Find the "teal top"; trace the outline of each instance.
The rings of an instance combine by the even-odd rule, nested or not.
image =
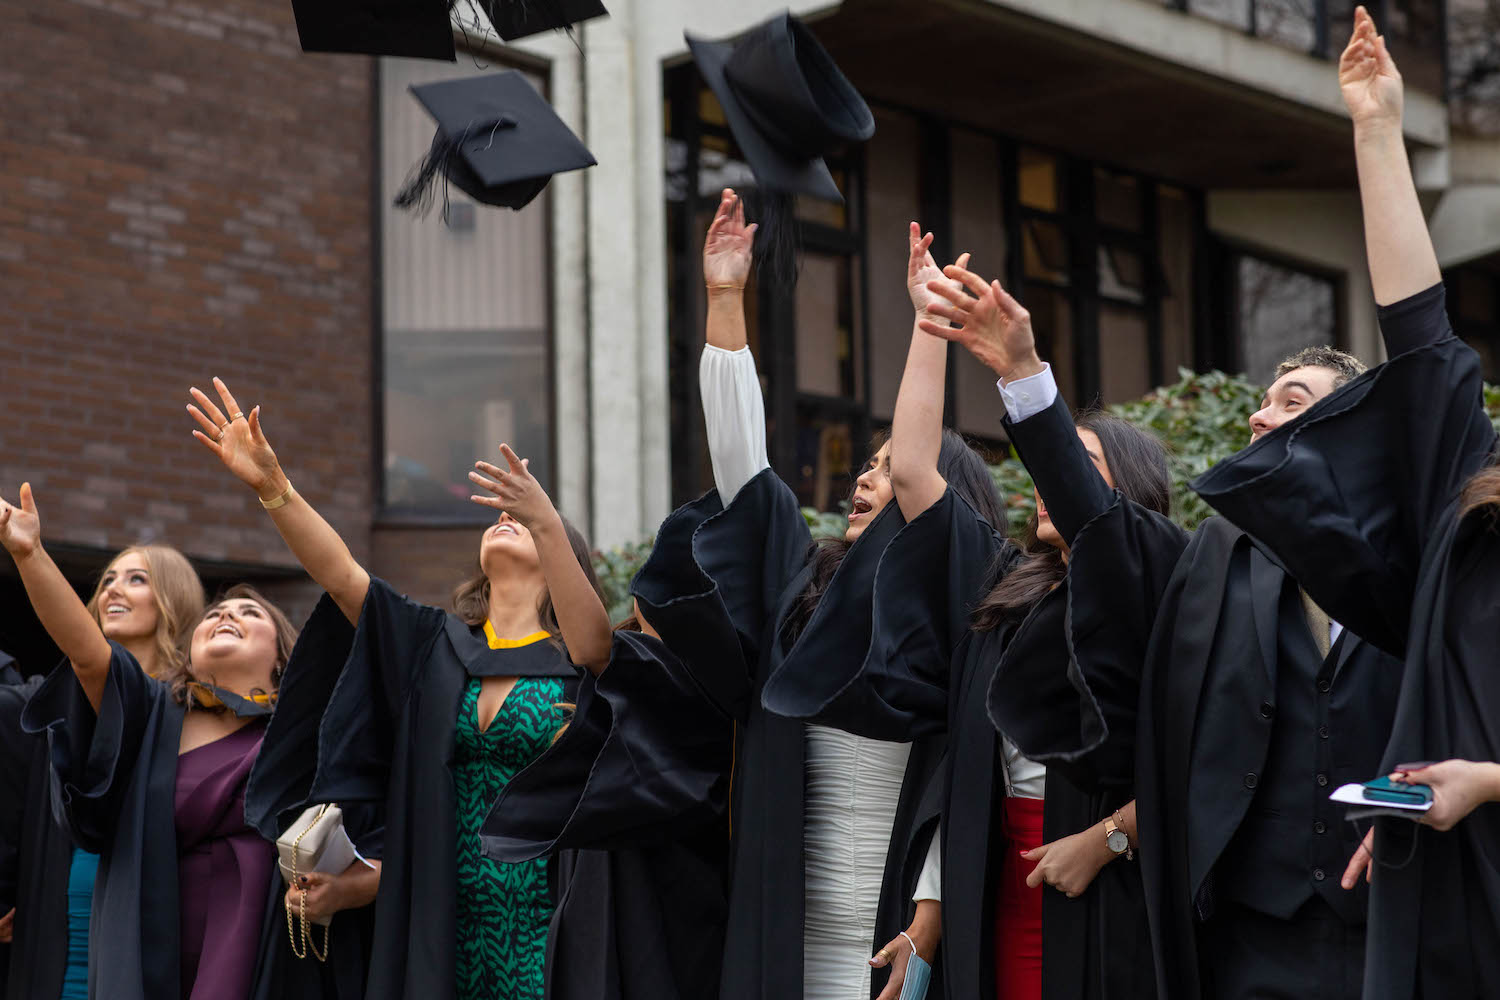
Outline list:
[[[482,854],[479,830],[508,781],[547,748],[568,719],[561,678],[519,678],[488,727],[481,730],[477,712],[482,679],[471,677],[461,700],[456,727],[452,769],[457,803],[457,995],[464,1000],[543,1000],[547,935],[554,908],[545,858],[517,864],[498,863]]]
[[[99,856],[75,847],[73,852],[67,889],[67,913],[68,941],[67,962],[60,1000],[88,1000],[88,951],[92,897]]]

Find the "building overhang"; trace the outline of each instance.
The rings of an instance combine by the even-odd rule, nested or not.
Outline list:
[[[809,21],[845,73],[872,102],[905,107],[1078,156],[1095,159],[1189,186],[1223,188],[1348,188],[1356,182],[1349,122],[1337,87],[1335,63],[1298,52],[1200,17],[1181,14],[1157,2],[1122,0],[1105,4],[1066,0],[922,0],[918,17],[910,0],[846,0],[839,7]],[[1406,94],[1406,138],[1416,148],[1442,146],[1448,139],[1447,110],[1441,101],[1414,91]]]
[[[1440,264],[1445,269],[1470,262],[1500,252],[1500,184],[1457,185],[1443,194],[1429,220],[1429,227]]]

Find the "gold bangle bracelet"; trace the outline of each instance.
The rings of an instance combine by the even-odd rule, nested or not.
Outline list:
[[[261,504],[265,510],[269,511],[277,509],[288,503],[294,492],[293,486],[288,479],[288,485],[283,493],[269,501],[260,498]]]
[[[743,291],[745,286],[734,284],[710,284],[705,287],[709,290],[732,290]]]

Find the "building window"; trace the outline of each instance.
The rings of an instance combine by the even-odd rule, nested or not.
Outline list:
[[[1233,257],[1234,298],[1240,370],[1253,381],[1269,385],[1281,360],[1303,348],[1313,346],[1337,346],[1341,343],[1337,278],[1245,253]]]
[[[468,472],[476,458],[498,461],[497,445],[505,441],[530,462],[531,471],[544,483],[551,481],[552,453],[548,197],[545,192],[520,212],[479,205],[455,188],[448,190],[449,223],[440,220],[444,192],[439,180],[432,210],[425,216],[393,208],[392,197],[428,149],[436,125],[408,89],[411,85],[476,74],[471,64],[449,66],[422,60],[382,59],[380,63],[382,371],[382,508],[384,515],[458,521],[487,519],[487,512],[469,502]],[[530,76],[531,82],[546,94],[543,78]]]

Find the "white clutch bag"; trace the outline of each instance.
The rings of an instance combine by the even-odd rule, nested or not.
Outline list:
[[[289,886],[297,889],[300,876],[312,872],[339,874],[360,858],[344,828],[341,809],[337,805],[326,804],[307,808],[277,841],[280,870]],[[306,896],[303,892],[300,917],[301,929],[300,936],[295,928],[291,903],[286,901],[288,928],[294,954],[303,959],[310,950],[319,961],[326,961],[330,916],[312,921],[325,928],[321,954],[311,938],[306,917]]]

